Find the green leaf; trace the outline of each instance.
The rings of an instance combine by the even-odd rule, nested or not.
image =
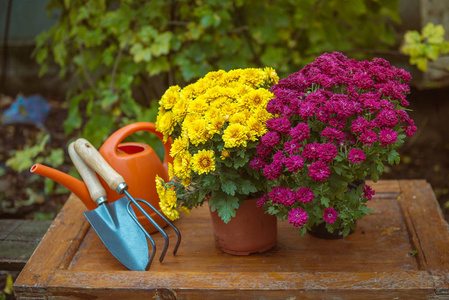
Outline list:
[[[170,41],[172,37],[172,33],[170,32],[164,32],[156,37],[150,48],[151,52],[151,54],[155,56],[156,57],[168,54],[168,53],[170,49]]]
[[[271,215],[275,215],[279,213],[279,211],[276,207],[272,206],[269,206],[267,210],[267,213]]]
[[[213,211],[217,210],[220,218],[227,224],[235,214],[236,208],[237,210],[239,206],[239,202],[238,198],[233,196],[218,192],[214,192],[209,200],[209,205],[211,206],[211,210]]]
[[[249,159],[249,157],[243,157],[243,158],[239,156],[238,156],[234,158],[234,168],[237,169],[244,166],[248,163]]]
[[[207,174],[203,178],[203,189],[205,190],[209,190],[214,191],[220,188],[220,186],[219,182],[215,176]]]
[[[325,206],[325,207],[329,207],[329,205],[330,199],[326,197],[322,196],[321,199],[321,204]]]
[[[258,190],[256,186],[249,180],[245,179],[245,180],[240,180],[237,188],[237,192],[241,194],[247,195],[251,193],[256,193]]]
[[[118,96],[114,91],[107,89],[109,90],[103,90],[101,93],[102,97],[101,101],[101,105],[102,109],[104,109],[117,102],[118,100]]]
[[[400,161],[400,158],[399,154],[396,150],[392,150],[387,153],[387,157],[388,163],[392,165],[392,164],[396,163],[397,165]]]
[[[233,181],[228,179],[224,179],[220,178],[221,180],[221,190],[227,194],[230,195],[234,196],[237,189],[237,184]]]

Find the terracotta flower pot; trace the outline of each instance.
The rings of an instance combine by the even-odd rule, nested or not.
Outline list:
[[[236,216],[231,219],[229,223],[224,223],[218,215],[217,211],[211,213],[211,218],[214,231],[215,242],[219,249],[227,253],[235,255],[247,255],[258,252],[260,253],[269,250],[276,244],[277,236],[277,220],[275,216],[265,214],[263,208],[258,208],[256,204],[258,199],[248,199],[242,204],[236,212]]]

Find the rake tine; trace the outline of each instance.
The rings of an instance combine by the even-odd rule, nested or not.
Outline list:
[[[138,226],[144,233],[149,240],[152,246],[152,251],[150,256],[149,261],[145,269],[145,271],[148,271],[153,260],[156,252],[156,245],[154,241],[150,235],[143,227],[140,223],[135,215],[133,210],[131,206],[131,202],[129,202],[128,201],[127,206],[128,213],[134,221]]]
[[[132,197],[127,190],[123,191],[128,198],[141,212],[151,223],[152,225],[156,227],[159,232],[163,235],[164,239],[164,247],[160,256],[159,261],[162,262],[164,258],[168,248],[169,244],[169,239],[167,233],[157,224],[141,206],[141,205],[137,203],[137,200]]]
[[[176,255],[178,249],[181,242],[181,234],[177,227],[170,222],[163,214],[156,209],[148,202],[142,199],[136,199],[137,201],[142,202],[152,209],[155,213],[161,217],[167,224],[173,228],[178,237],[176,245],[173,251],[173,255]]]

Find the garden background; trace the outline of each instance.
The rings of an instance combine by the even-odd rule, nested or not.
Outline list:
[[[111,0],[85,1],[51,1],[0,0],[0,40],[1,46],[0,111],[3,116],[0,131],[0,218],[53,219],[68,197],[68,190],[28,171],[34,162],[40,162],[76,176],[66,150],[69,143],[79,137],[86,137],[97,147],[118,128],[136,121],[156,122],[157,102],[167,87],[177,84],[182,87],[213,70],[270,66],[277,70],[281,78],[297,70],[324,52],[338,51],[357,59],[370,59],[376,56],[385,58],[394,65],[410,71],[413,77],[412,91],[409,96],[411,115],[418,127],[417,134],[400,149],[401,164],[386,169],[381,179],[397,178],[401,179],[420,178],[431,183],[447,219],[449,215],[449,74],[448,70],[449,8],[447,1],[413,0],[338,0],[218,1],[172,1],[159,0],[149,1]],[[45,123],[24,124],[4,116],[16,99],[39,94],[50,107]],[[160,152],[160,145],[151,134],[141,133],[132,138],[151,144]],[[442,26],[421,31],[429,23]],[[413,34],[406,40],[406,33],[414,30]],[[22,109],[15,114],[29,115]],[[401,51],[406,44],[410,51]]]

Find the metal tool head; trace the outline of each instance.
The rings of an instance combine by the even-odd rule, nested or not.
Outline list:
[[[155,250],[154,248],[150,257],[147,239],[144,233],[141,229],[129,215],[127,207],[128,202],[126,196],[112,203],[100,205],[97,209],[90,211],[86,211],[84,214],[108,250],[124,265],[131,270],[136,270],[144,271],[148,269],[154,256]]]

